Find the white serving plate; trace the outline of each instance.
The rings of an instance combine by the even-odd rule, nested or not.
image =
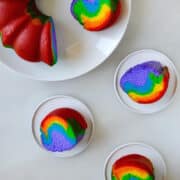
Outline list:
[[[50,81],[60,81],[74,78],[84,74],[92,70],[105,61],[111,54],[118,45],[123,37],[127,27],[129,20],[131,12],[131,0],[122,0],[123,6],[123,11],[122,15],[115,24],[111,27],[107,29],[100,32],[90,32],[83,29],[81,25],[72,17],[70,10],[70,5],[72,0],[37,0],[37,4],[41,11],[48,15],[51,15],[54,19],[56,27],[57,38],[58,48],[58,55],[59,53],[58,63],[52,67],[47,66],[46,64],[40,63],[30,63],[23,60],[15,54],[14,50],[7,49],[2,46],[2,43],[0,43],[0,62],[4,64],[11,69],[29,78],[37,80]]]

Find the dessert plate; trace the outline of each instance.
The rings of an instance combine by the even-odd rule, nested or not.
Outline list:
[[[55,22],[56,28],[58,47],[58,55],[59,53],[58,63],[52,67],[47,66],[46,64],[40,63],[30,63],[23,60],[15,54],[13,50],[4,48],[0,42],[0,62],[4,64],[11,69],[23,75],[32,79],[38,80],[49,81],[60,81],[74,78],[84,74],[94,69],[108,58],[121,41],[126,30],[129,20],[131,12],[131,0],[122,0],[123,11],[121,16],[115,24],[107,29],[99,32],[91,32],[84,30],[82,26],[75,20],[71,14],[70,9],[70,5],[73,0],[67,0],[63,1],[55,0],[50,1],[48,0],[37,0],[37,4],[40,10],[44,13],[52,16]]]
[[[132,154],[137,154],[142,155],[146,157],[153,163],[155,179],[158,180],[165,180],[166,178],[166,165],[160,153],[150,146],[142,143],[130,143],[118,147],[110,154],[106,161],[105,166],[104,172],[105,174],[105,180],[111,180],[111,177],[112,167],[116,160],[117,160],[127,155]]]
[[[124,105],[127,109],[137,113],[146,114],[150,114],[158,112],[164,109],[165,108],[173,101],[177,91],[179,76],[178,78],[178,73],[175,66],[171,60],[167,56],[160,52],[150,49],[146,49],[138,51],[137,51],[130,54],[120,62],[120,63],[116,70],[114,78],[114,86],[115,92],[119,101],[120,101],[122,105]],[[137,103],[129,98],[129,96],[124,92],[120,86],[120,80],[124,73],[129,69],[135,66],[135,65],[150,61],[152,61],[152,60],[160,62],[162,65],[168,67],[168,68],[170,75],[169,83],[167,91],[161,99],[153,103],[145,104],[141,104]]]
[[[71,108],[81,113],[86,120],[88,127],[84,136],[82,140],[72,149],[68,151],[60,152],[55,152],[45,151],[51,154],[52,154],[57,157],[64,158],[75,156],[85,150],[91,142],[94,132],[94,119],[92,114],[88,107],[83,103],[77,99],[67,96],[60,95],[62,96],[55,96],[47,99],[40,104],[36,110],[33,116],[32,121],[32,132],[35,140],[42,150],[46,151],[43,147],[40,136],[41,136],[40,129],[40,125],[44,117],[52,111],[59,108],[63,108],[68,107],[66,108]]]

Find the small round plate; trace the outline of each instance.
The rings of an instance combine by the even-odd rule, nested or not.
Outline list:
[[[158,180],[165,180],[166,178],[166,165],[160,153],[150,146],[142,143],[130,143],[118,147],[110,154],[106,161],[105,166],[104,172],[105,174],[105,180],[112,180],[111,177],[112,167],[115,162],[119,159],[125,156],[132,154],[137,154],[142,155],[148,158],[152,162],[154,169],[155,175],[155,179]]]
[[[121,0],[123,8],[123,11],[121,16],[115,24],[105,30],[98,32],[91,32],[84,30],[82,26],[73,18],[70,11],[70,7],[72,0],[64,0],[66,1],[58,0],[37,0],[37,4],[41,11],[48,15],[52,16],[55,22],[56,28],[58,48],[58,55],[59,53],[58,63],[52,67],[50,67],[43,63],[30,63],[23,60],[15,54],[15,52],[11,49],[4,48],[0,42],[0,62],[4,64],[11,69],[23,75],[32,79],[46,81],[60,81],[74,78],[82,75],[92,70],[105,61],[109,57],[120,42],[124,35],[128,24],[131,12],[131,0]]]
[[[34,138],[39,146],[44,150],[49,153],[62,158],[75,156],[85,150],[90,143],[91,142],[94,131],[94,123],[93,116],[88,107],[80,101],[72,97],[66,96],[57,96],[49,98],[41,103],[36,110],[33,116],[32,121],[32,130]],[[79,112],[83,115],[86,120],[88,127],[83,138],[72,150],[61,152],[52,152],[45,150],[41,142],[40,135],[40,125],[45,116],[54,110],[60,108],[65,108],[63,107],[70,108],[71,108]]]
[[[117,68],[115,73],[114,80],[114,88],[117,96],[121,103],[127,108],[137,113],[147,114],[154,113],[160,111],[168,106],[172,101],[174,99],[177,88],[178,82],[178,74],[174,64],[172,62],[167,56],[157,51],[149,49],[147,49],[143,50],[137,51],[129,55],[123,60],[121,62]],[[160,100],[153,103],[147,104],[141,104],[137,103],[130,98],[123,90],[120,86],[120,80],[124,73],[131,68],[137,65],[148,61],[153,61],[151,60],[158,61],[164,66],[167,66],[170,74],[170,78],[168,88],[165,94]]]

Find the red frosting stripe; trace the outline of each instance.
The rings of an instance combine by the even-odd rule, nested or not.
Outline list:
[[[44,25],[42,32],[40,42],[40,59],[41,59],[47,64],[52,65],[52,55],[53,57],[51,46],[52,42],[51,44],[51,36],[50,38],[51,30],[51,24],[52,23],[48,22]]]
[[[2,37],[3,45],[6,46],[11,46],[12,48],[13,44],[13,43],[15,39],[21,31],[27,24],[30,20],[30,16],[29,15],[25,15],[20,17],[19,18],[12,21],[8,24],[2,29]]]
[[[39,19],[32,19],[30,22],[19,35],[15,41],[14,46],[14,48],[17,54],[23,58],[29,61],[36,62],[40,61],[39,56],[40,37],[43,26]]]
[[[27,2],[22,0],[0,0],[0,32],[2,28],[13,20],[21,16],[23,16],[26,10],[27,4]]]
[[[124,157],[123,157],[116,161],[117,162],[113,165],[113,169],[117,169],[121,167],[127,166],[131,166],[140,167],[140,168],[145,170],[146,171],[150,174],[153,175],[153,170],[154,172],[153,166],[151,162],[151,161],[144,157],[140,155],[134,154],[130,155],[128,155]]]
[[[63,117],[61,118],[66,119],[71,119],[72,117],[80,124],[83,129],[86,129],[87,128],[87,124],[85,118],[78,112],[72,109],[68,108],[63,108],[55,110],[51,113],[51,115]]]

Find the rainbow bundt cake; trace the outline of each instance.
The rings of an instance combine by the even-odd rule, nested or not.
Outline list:
[[[83,138],[84,137],[87,126],[86,120],[84,118],[80,113],[75,110],[68,108],[61,108],[56,110],[55,110],[47,115],[43,120],[41,123],[40,127],[41,139],[42,146],[47,150],[53,152],[62,152],[70,150],[74,148]]]
[[[130,98],[134,101],[138,103],[145,104],[153,103],[161,99],[166,92],[168,88],[169,80],[170,76],[169,71],[167,67],[162,65],[160,62],[154,61],[149,61],[144,63],[135,66],[126,71],[124,75],[121,77],[120,81],[120,85],[124,92],[127,93]]]
[[[49,65],[54,65],[57,61],[57,51],[56,38],[55,29],[52,17],[47,16],[43,14],[38,10],[34,0],[0,0],[0,13],[1,11],[0,20],[0,32],[2,40],[3,46],[13,48],[18,55],[25,60],[32,62],[38,62],[42,61]]]
[[[154,171],[153,166],[150,160],[145,157],[141,155],[136,154],[132,154],[121,158],[114,163],[112,169],[112,180],[153,180],[155,179],[154,175]]]
[[[71,5],[71,12],[74,17],[79,23],[83,25],[84,28],[90,31],[99,31],[104,29],[108,27],[114,23],[117,19],[119,16],[121,12],[121,5],[120,0],[73,0],[72,4]]]

